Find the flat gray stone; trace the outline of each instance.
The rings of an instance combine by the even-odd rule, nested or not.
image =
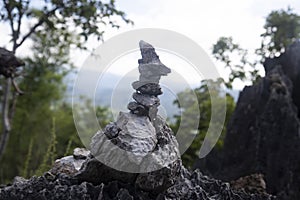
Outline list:
[[[143,106],[150,108],[148,107],[156,106],[156,107],[160,105],[160,101],[157,97],[145,94],[134,93],[133,95],[133,99],[137,101],[140,104],[145,105]]]
[[[130,102],[127,107],[131,112],[131,113],[141,116],[148,116],[149,112],[146,107],[142,105],[135,102]]]
[[[86,159],[90,153],[90,151],[84,148],[75,148],[73,152],[73,155],[75,159]]]
[[[145,84],[135,89],[138,91],[143,94],[147,94],[157,96],[162,94],[161,88],[159,84],[153,83],[147,83],[149,84]]]
[[[155,149],[157,142],[156,133],[155,129],[147,116],[138,116],[134,114],[120,112],[120,113],[116,122],[116,126],[120,129],[119,133],[117,137],[110,140],[106,137],[103,131],[98,132],[92,139],[91,146],[91,153],[97,158],[101,161],[106,161],[108,166],[114,166],[122,168],[126,168],[130,166],[138,168],[145,156],[150,153]]]
[[[142,76],[147,76],[145,77],[154,76],[165,76],[171,72],[170,68],[167,67],[163,64],[159,62],[155,63],[151,63],[141,64],[139,66],[139,71]]]

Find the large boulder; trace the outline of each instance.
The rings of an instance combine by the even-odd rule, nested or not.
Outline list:
[[[241,177],[257,173],[264,174],[266,182],[266,188],[269,193],[279,196],[282,199],[300,199],[300,179],[299,175],[300,167],[300,122],[299,117],[300,103],[299,92],[300,84],[300,42],[296,42],[288,48],[284,54],[277,58],[272,58],[266,59],[265,65],[266,76],[256,84],[244,88],[239,97],[235,111],[228,126],[224,146],[222,152],[214,152],[206,158],[197,162],[197,167],[209,173],[215,177],[227,181],[235,180]]]

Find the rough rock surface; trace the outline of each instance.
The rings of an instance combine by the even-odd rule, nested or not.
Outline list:
[[[110,133],[110,135],[115,135],[115,137],[105,137],[109,134],[100,130],[92,139],[91,146],[91,152],[94,156],[100,160],[105,160],[108,166],[116,166],[120,169],[128,168],[132,168],[132,171],[137,171],[142,162],[144,157],[154,150],[156,146],[157,142],[156,134],[155,129],[147,116],[138,116],[134,114],[121,112],[119,115],[117,120],[114,124],[115,127],[110,129],[117,130],[119,132],[114,134]]]
[[[238,190],[243,190],[249,193],[264,194],[266,194],[266,185],[263,174],[251,174],[251,175],[239,178],[239,179],[230,182],[231,187]]]
[[[127,107],[132,108],[130,113],[121,112],[116,122],[111,123],[104,129],[95,134],[92,139],[90,153],[83,149],[75,149],[73,156],[66,157],[59,159],[51,170],[40,177],[32,177],[29,181],[18,177],[12,185],[0,189],[0,199],[66,199],[125,200],[135,199],[140,200],[152,199],[163,200],[175,199],[234,200],[262,200],[275,198],[266,194],[249,194],[242,191],[231,190],[229,184],[204,176],[198,171],[190,172],[183,167],[181,160],[177,141],[172,131],[163,118],[156,113],[159,100],[156,96],[162,93],[158,81],[160,77],[169,73],[170,69],[162,64],[151,45],[141,41],[140,44],[142,57],[139,61],[139,67],[141,75],[138,84],[145,83],[145,79],[153,81],[136,89],[135,104],[130,103]],[[134,108],[141,108],[135,105],[142,105],[146,113],[136,113]]]
[[[158,176],[146,175],[136,178],[137,174],[124,173],[121,177],[119,172],[107,167],[95,159],[87,157],[81,170],[68,174],[61,172],[54,174],[49,171],[40,177],[33,177],[29,179],[25,179],[17,176],[12,184],[0,189],[0,200],[30,200],[34,199],[61,200],[83,200],[128,200],[149,200],[154,199],[159,200],[182,199],[199,200],[197,199],[210,200],[272,200],[276,198],[266,194],[249,194],[242,190],[235,190],[231,189],[229,183],[227,183],[204,176],[201,172],[197,170],[191,173],[180,164],[176,167],[180,168],[180,172],[173,181],[169,181],[169,187],[159,190],[152,190],[142,189],[138,186],[146,181],[158,184],[167,176],[163,172]],[[161,180],[153,179],[155,177],[161,177]],[[89,165],[91,171],[87,170],[87,165]]]
[[[207,172],[215,177],[226,181],[230,181],[245,176],[256,173],[264,174],[266,182],[266,186],[267,192],[276,195],[281,199],[300,199],[300,179],[299,175],[300,167],[300,122],[299,118],[300,104],[300,46],[300,42],[296,42],[288,48],[284,54],[277,58],[271,59],[267,59],[264,65],[266,70],[266,77],[262,79],[259,83],[249,87],[245,87],[241,93],[234,113],[229,124],[224,144],[224,148],[223,152],[219,153],[214,152],[205,159],[196,164],[200,169]]]

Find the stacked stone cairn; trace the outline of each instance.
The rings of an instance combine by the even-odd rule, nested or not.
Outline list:
[[[178,144],[174,135],[164,119],[157,114],[160,103],[158,96],[163,93],[159,84],[161,76],[165,76],[172,71],[162,63],[157,55],[153,46],[141,40],[139,43],[142,58],[138,60],[139,66],[138,68],[140,73],[139,80],[132,83],[132,87],[137,91],[133,93],[133,101],[128,104],[129,113],[125,112],[120,112],[116,121],[109,124],[102,130],[97,133],[92,139],[91,146],[91,153],[99,160],[103,162],[108,166],[116,168],[120,171],[125,171],[133,173],[140,172],[149,172],[166,167],[166,166],[180,160],[180,154],[178,148]]]
[[[141,116],[148,116],[155,128],[156,126],[156,118],[158,110],[158,106],[160,105],[160,101],[157,96],[162,94],[161,88],[159,84],[159,79],[160,81],[161,76],[165,76],[172,71],[167,67],[160,61],[159,57],[156,53],[154,48],[149,44],[141,40],[139,44],[141,50],[142,58],[138,60],[139,65],[139,69],[140,75],[139,80],[132,84],[133,88],[137,91],[133,95],[134,102],[130,102],[128,105],[128,109],[134,114]]]

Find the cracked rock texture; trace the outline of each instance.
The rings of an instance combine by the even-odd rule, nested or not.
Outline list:
[[[300,108],[300,42],[295,42],[278,58],[267,58],[264,64],[266,72],[266,76],[256,84],[252,86],[245,87],[241,93],[234,113],[228,127],[224,144],[224,148],[222,152],[215,151],[206,158],[198,162],[196,166],[206,173],[210,174],[219,179],[230,181],[245,176],[258,173],[264,175],[266,183],[266,189],[268,193],[276,195],[280,199],[300,199],[300,178],[299,174],[300,170],[300,122],[299,118]]]
[[[157,200],[184,199],[199,200],[199,199],[208,200],[271,200],[276,198],[266,194],[251,194],[247,193],[243,190],[233,190],[228,183],[213,179],[203,175],[198,169],[191,173],[183,167],[180,162],[172,166],[179,168],[179,173],[175,175],[176,179],[169,179],[168,171],[163,170],[142,174],[134,174],[117,171],[106,166],[90,156],[88,158],[82,159],[84,163],[79,171],[76,170],[71,173],[64,170],[65,165],[61,162],[62,158],[55,163],[60,166],[61,171],[50,170],[40,177],[33,177],[29,179],[25,179],[20,177],[16,177],[13,183],[4,187],[0,188],[0,200],[18,200],[22,199],[29,200],[35,199],[60,200],[83,200],[125,200],[129,199],[146,200],[156,199]],[[160,187],[163,185],[167,185],[167,187]],[[155,185],[155,190],[152,189]]]

